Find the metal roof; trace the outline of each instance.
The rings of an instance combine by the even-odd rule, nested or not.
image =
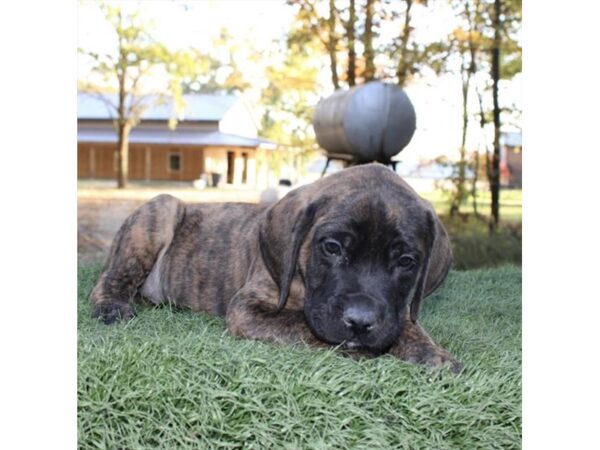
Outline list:
[[[222,119],[225,113],[237,102],[242,100],[238,97],[231,95],[190,94],[182,96],[186,104],[183,115],[180,119],[192,121],[218,121]],[[112,118],[114,113],[110,107],[101,99],[93,95],[86,93],[78,93],[78,119],[106,120]],[[172,117],[177,117],[174,108],[173,101],[169,100],[167,103],[152,107],[146,110],[142,116],[142,120],[168,120]],[[116,106],[118,97],[117,94],[103,94],[102,96]],[[151,103],[157,100],[159,96],[148,96],[146,101]],[[127,104],[132,100],[129,96]]]
[[[261,138],[250,138],[229,134],[223,133],[219,131],[201,131],[185,129],[179,129],[171,130],[165,127],[164,129],[153,129],[133,128],[130,133],[129,138],[129,143],[140,144],[164,144],[181,145],[258,147],[262,144],[269,146],[275,146],[275,143]],[[111,143],[117,143],[117,134],[112,127],[101,128],[92,126],[78,125],[77,138],[78,142]]]

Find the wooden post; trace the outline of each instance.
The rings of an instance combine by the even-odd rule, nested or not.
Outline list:
[[[95,156],[96,154],[95,149],[94,147],[90,147],[89,153],[90,173],[90,178],[95,179],[96,177],[96,160]]]
[[[145,147],[145,178],[148,182],[151,178],[151,151],[149,147]]]

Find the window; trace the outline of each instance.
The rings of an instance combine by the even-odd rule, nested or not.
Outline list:
[[[173,152],[168,154],[168,164],[169,172],[180,172],[182,163],[181,159],[181,155],[182,154]]]

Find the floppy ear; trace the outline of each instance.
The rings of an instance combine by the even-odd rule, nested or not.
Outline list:
[[[410,316],[413,323],[417,320],[422,300],[434,291],[445,279],[452,263],[453,258],[449,239],[446,231],[436,214],[430,208],[427,213],[426,226],[427,229],[425,245],[427,250],[417,279],[416,286],[410,308]]]
[[[279,297],[277,311],[281,311],[285,305],[290,292],[290,288],[296,269],[298,256],[302,245],[311,228],[316,214],[323,202],[322,198],[316,202],[308,203],[305,188],[299,188],[288,194],[268,210],[265,219],[260,225],[259,234],[259,244],[261,255],[266,267],[279,289]]]

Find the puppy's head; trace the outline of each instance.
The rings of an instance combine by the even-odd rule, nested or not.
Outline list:
[[[397,175],[385,167],[374,164],[348,169],[291,192],[269,210],[260,230],[260,250],[266,266],[279,288],[279,309],[285,306],[292,281],[296,275],[304,286],[304,311],[307,324],[319,339],[334,345],[341,344],[349,348],[362,348],[375,352],[384,352],[398,338],[406,308],[410,307],[410,318],[416,322],[421,301],[443,281],[450,266],[452,258],[447,235],[430,205],[424,201]]]

